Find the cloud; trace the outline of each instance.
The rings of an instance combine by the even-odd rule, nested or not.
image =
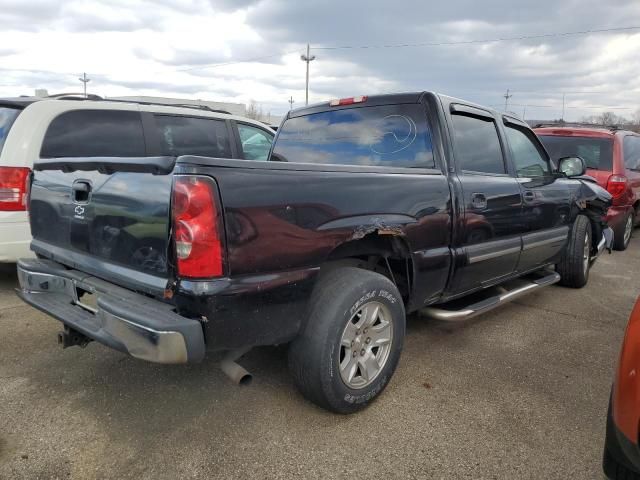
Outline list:
[[[305,64],[298,58],[309,41],[317,58],[311,64],[310,101],[354,95],[423,90],[433,90],[501,108],[505,91],[511,89],[510,109],[537,118],[556,118],[561,114],[563,92],[568,120],[599,112],[597,107],[629,106],[629,114],[640,102],[637,76],[640,69],[640,31],[472,44],[386,48],[321,49],[317,47],[442,43],[633,25],[640,25],[640,3],[636,0],[578,0],[505,3],[501,0],[454,0],[436,3],[413,0],[403,2],[312,0],[293,2],[285,0],[66,0],[0,0],[0,51],[7,74],[0,89],[2,96],[29,93],[37,87],[78,91],[77,76],[86,70],[93,79],[89,88],[101,94],[169,95],[245,102],[254,98],[264,109],[282,113],[289,108],[287,101],[293,95],[296,107],[303,104]]]

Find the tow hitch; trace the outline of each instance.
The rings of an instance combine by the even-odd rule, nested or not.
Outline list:
[[[63,331],[58,332],[58,342],[62,347],[64,349],[68,347],[75,346],[79,346],[82,348],[86,347],[92,341],[92,339],[73,329],[65,326]]]

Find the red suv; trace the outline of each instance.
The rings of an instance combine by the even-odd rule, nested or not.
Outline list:
[[[607,189],[613,195],[613,204],[608,211],[607,222],[615,233],[613,247],[617,250],[625,250],[629,243],[633,229],[639,220],[640,200],[640,134],[606,127],[569,125],[571,126],[539,126],[534,129],[554,161],[566,156],[579,156],[585,160],[587,167],[587,174],[595,178],[602,187]]]

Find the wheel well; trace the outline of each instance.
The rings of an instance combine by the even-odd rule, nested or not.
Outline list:
[[[396,235],[386,235],[374,232],[366,235],[362,238],[344,243],[335,248],[330,254],[321,269],[322,272],[346,266],[353,266],[377,272],[386,276],[395,284],[406,303],[409,298],[413,281],[413,265],[409,245],[403,237]]]

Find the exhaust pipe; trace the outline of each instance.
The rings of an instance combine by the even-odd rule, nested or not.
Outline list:
[[[249,348],[245,348],[229,351],[220,362],[220,368],[236,385],[249,385],[252,380],[252,375],[235,361],[241,357],[250,350],[250,346]]]

